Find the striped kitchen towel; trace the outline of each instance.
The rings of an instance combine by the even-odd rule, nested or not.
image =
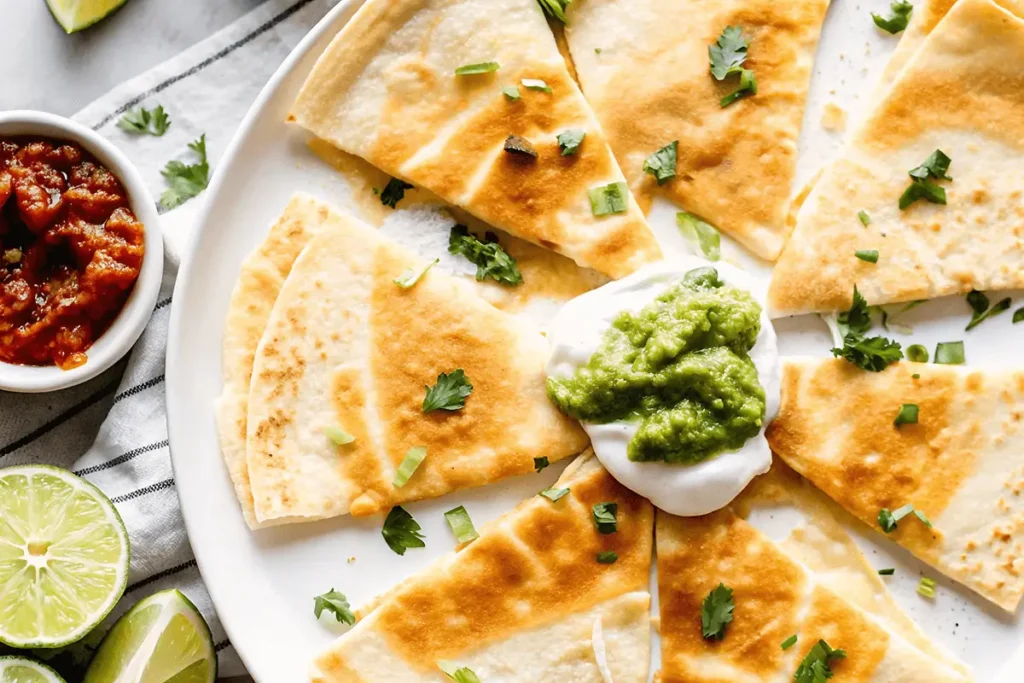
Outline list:
[[[81,679],[81,668],[109,625],[136,601],[154,592],[176,586],[200,608],[212,628],[222,676],[238,676],[245,672],[216,616],[200,576],[183,526],[169,457],[164,398],[164,362],[172,290],[178,262],[201,197],[163,216],[167,261],[161,294],[148,326],[129,358],[95,380],[65,391],[43,395],[0,394],[0,467],[31,462],[66,466],[100,487],[115,503],[128,528],[132,546],[131,575],[124,599],[102,627],[78,644],[59,652],[41,652],[71,681]],[[171,60],[122,85],[85,108],[74,118],[115,142],[139,168],[157,198],[165,187],[160,172],[169,159],[191,159],[186,144],[205,133],[212,168],[258,93],[285,57],[338,0],[269,0],[247,16]],[[173,123],[164,137],[131,136],[117,128],[119,118],[134,107],[163,105]]]

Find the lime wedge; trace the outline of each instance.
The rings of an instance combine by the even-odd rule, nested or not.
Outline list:
[[[47,466],[32,465],[0,469],[0,594],[0,642],[19,648],[54,648],[79,640],[106,616],[124,592],[129,565],[129,541],[122,521],[108,498],[95,486],[63,469]]]
[[[0,683],[65,683],[63,679],[51,668],[28,658],[13,656],[0,657]]]
[[[68,34],[85,29],[103,19],[124,4],[128,0],[47,0],[50,11],[58,22]]]
[[[102,643],[87,671],[83,683],[212,683],[216,678],[217,664],[212,636],[204,619],[192,603],[179,591],[171,589],[143,599],[117,621]]]

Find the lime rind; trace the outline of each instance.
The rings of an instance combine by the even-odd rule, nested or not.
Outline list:
[[[52,668],[35,660],[18,656],[1,656],[0,661],[0,683],[65,683],[64,679]]]
[[[25,465],[0,470],[0,554],[0,589],[19,598],[0,603],[0,642],[16,648],[54,648],[66,646],[82,638],[106,617],[122,596],[127,584],[130,553],[128,536],[119,513],[103,492],[94,485],[64,469],[46,465]],[[30,558],[29,546],[35,546],[36,556]]]
[[[51,13],[60,26],[69,34],[86,29],[104,19],[125,4],[128,0],[46,0]]]

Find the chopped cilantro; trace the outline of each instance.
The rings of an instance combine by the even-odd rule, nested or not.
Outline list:
[[[727,95],[720,100],[720,105],[723,109],[741,98],[752,96],[757,94],[758,90],[756,79],[753,70],[743,69],[740,73],[740,79],[738,87],[735,91]]]
[[[534,457],[534,466],[537,473],[540,473],[541,471],[549,466],[549,458],[545,456],[540,457]]]
[[[934,362],[938,364],[947,364],[960,365],[965,363],[965,353],[964,344],[961,340],[954,342],[941,342],[937,344],[934,356]]]
[[[876,264],[879,258],[879,252],[876,250],[859,250],[855,252],[856,258],[869,263]]]
[[[652,175],[655,177],[658,185],[662,185],[676,176],[677,160],[678,140],[671,142],[653,153],[647,157],[643,164],[643,171]]]
[[[432,386],[425,386],[426,392],[421,408],[422,412],[426,413],[438,410],[455,411],[463,408],[467,397],[473,392],[473,386],[462,369],[457,369],[448,374],[443,372],[438,375],[436,384]]]
[[[720,583],[716,588],[712,590],[702,602],[701,616],[702,634],[704,639],[722,640],[725,635],[726,627],[732,622],[734,609],[733,590]]]
[[[613,502],[603,502],[594,505],[592,509],[593,520],[599,533],[606,535],[617,532],[617,504]]]
[[[481,683],[480,678],[470,669],[466,667],[460,667],[456,664],[448,661],[439,661],[438,666],[446,675],[448,678],[456,683]]]
[[[588,195],[593,215],[598,217],[611,214],[627,212],[628,200],[628,188],[624,182],[617,182],[589,189]]]
[[[407,189],[412,189],[414,186],[405,182],[395,178],[391,178],[383,190],[379,195],[381,203],[385,206],[396,208],[398,202],[403,199]]]
[[[909,22],[913,10],[913,6],[908,0],[895,0],[890,4],[891,16],[887,18],[875,13],[871,13],[872,18],[876,26],[885,31],[891,34],[896,34],[905,30]]]
[[[351,610],[350,605],[345,595],[331,588],[328,592],[314,597],[314,616],[318,619],[325,610],[333,614],[337,621],[351,625],[355,624],[355,616]]]
[[[391,509],[386,518],[382,530],[382,535],[388,546],[398,555],[404,555],[407,549],[425,547],[420,525],[415,521],[411,515],[400,506],[396,506]]]
[[[451,229],[448,250],[451,254],[461,255],[477,266],[476,278],[479,282],[488,278],[507,286],[513,286],[521,284],[523,280],[516,261],[501,246],[492,232],[485,233],[483,241],[471,234],[466,226],[456,225]]]
[[[584,131],[576,129],[567,129],[557,135],[557,140],[562,156],[570,156],[575,154],[580,146],[586,135]]]
[[[177,160],[169,161],[161,172],[169,187],[161,196],[160,203],[164,209],[172,209],[199,195],[208,186],[210,171],[207,155],[205,133],[200,138],[188,144],[189,149],[193,151],[200,159],[197,163],[189,165]]]
[[[906,355],[909,361],[920,363],[927,363],[929,359],[929,352],[925,346],[918,344],[910,345],[906,350]]]
[[[899,343],[880,336],[864,337],[871,325],[870,309],[855,284],[851,309],[838,315],[839,328],[842,334],[843,346],[831,350],[833,355],[844,359],[862,369],[875,372],[879,372],[903,357],[902,349]]]
[[[612,564],[616,562],[618,558],[617,553],[613,551],[603,551],[598,553],[596,557],[597,562],[601,564]]]
[[[719,231],[713,226],[697,216],[688,212],[678,212],[676,216],[677,220],[677,226],[682,234],[691,244],[695,244],[709,261],[718,261],[721,257],[721,251],[720,247],[721,241]]]
[[[171,121],[162,106],[158,105],[153,110],[148,110],[143,107],[127,111],[117,123],[118,128],[129,133],[139,135],[146,134],[157,137],[163,136],[171,125]]]
[[[409,289],[416,285],[419,280],[434,266],[439,263],[439,259],[435,259],[418,271],[412,268],[408,268],[397,278],[393,280],[395,284],[404,289]]]
[[[966,326],[965,331],[969,331],[980,324],[980,323],[1009,309],[1011,305],[1011,299],[1008,297],[1002,299],[995,304],[990,306],[988,297],[983,293],[973,289],[966,297],[967,302],[971,307],[973,312],[972,317],[968,325]]]
[[[810,649],[798,667],[793,678],[793,683],[824,683],[834,675],[831,667],[834,661],[846,658],[845,650],[831,648],[826,641],[821,639]]]
[[[496,72],[500,67],[498,62],[490,61],[492,62],[486,62],[464,65],[456,68],[454,73],[461,76],[466,75],[475,75]]]
[[[423,461],[427,454],[427,449],[420,447],[414,447],[409,449],[402,462],[397,469],[393,481],[393,488],[400,488],[404,486],[415,472]]]
[[[1024,307],[1023,307],[1014,312],[1012,320],[1012,324],[1016,324],[1020,322],[1024,321]]]
[[[728,106],[740,98],[757,94],[757,86],[756,79],[752,70],[742,68],[747,56],[749,41],[743,36],[741,28],[736,26],[727,26],[722,32],[715,44],[708,47],[711,72],[714,78],[719,81],[723,81],[728,76],[737,72],[740,76],[739,87],[732,93],[722,98],[720,104],[723,108]]]
[[[464,506],[459,506],[444,513],[445,518],[457,540],[460,544],[474,540],[480,536],[474,526]]]
[[[538,493],[552,502],[555,502],[566,495],[570,492],[570,488],[549,488]]]
[[[919,410],[919,406],[916,404],[902,404],[900,409],[894,421],[894,426],[900,426],[906,424],[918,424]]]
[[[943,205],[947,204],[945,189],[932,181],[939,180],[952,180],[947,171],[952,160],[940,150],[935,150],[921,165],[907,172],[913,181],[899,199],[899,209],[904,210],[921,198],[929,202]]]

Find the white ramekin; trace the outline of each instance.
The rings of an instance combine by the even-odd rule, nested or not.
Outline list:
[[[142,333],[155,307],[163,274],[163,244],[156,205],[137,169],[117,147],[93,131],[64,117],[38,111],[16,110],[0,113],[0,137],[15,136],[36,136],[76,142],[119,178],[129,197],[132,211],[144,227],[145,254],[139,277],[123,308],[113,323],[87,351],[87,362],[69,371],[53,366],[38,367],[0,363],[0,390],[29,393],[44,392],[67,388],[84,382],[100,374],[126,355]]]

